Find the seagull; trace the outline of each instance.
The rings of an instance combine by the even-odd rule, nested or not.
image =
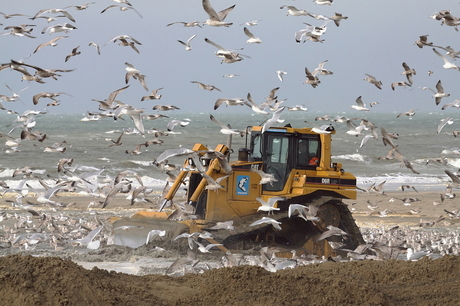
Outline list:
[[[62,9],[57,9],[53,8],[55,9],[45,9],[41,10],[38,12],[31,18],[29,19],[33,20],[38,17],[42,15],[47,13],[58,14],[62,14],[66,17],[73,22],[77,22],[76,21],[66,10]]]
[[[406,77],[408,81],[411,85],[413,84],[412,75],[416,75],[416,71],[408,66],[406,62],[403,62],[402,65],[404,69],[404,71],[400,74],[406,75]]]
[[[444,56],[440,53],[434,48],[433,47],[433,51],[442,59],[443,59],[444,63],[443,68],[446,69],[455,69],[460,71],[460,68],[455,65],[455,64],[451,62]]]
[[[237,135],[244,136],[244,131],[233,129],[226,125],[221,122],[212,115],[210,115],[210,118],[212,122],[213,122],[220,127],[221,127],[220,132],[223,134],[228,135],[232,134]]]
[[[449,107],[451,107],[460,108],[460,99],[455,99],[457,100],[452,101],[454,102],[448,103],[442,106],[442,110],[444,110]]]
[[[210,91],[214,90],[221,91],[221,90],[213,85],[207,84],[202,83],[197,81],[189,81],[192,83],[198,84],[198,87],[202,88],[202,89]]]
[[[101,14],[108,10],[108,9],[117,7],[121,10],[119,11],[125,11],[130,10],[130,9],[134,11],[142,18],[144,17],[134,8],[135,7],[129,6],[112,5],[109,6],[105,8],[105,9],[101,11]]]
[[[423,36],[419,36],[419,40],[415,41],[415,43],[413,43],[419,47],[419,48],[423,48],[423,46],[432,46],[433,44],[432,42],[428,42],[427,37],[429,36],[427,35],[421,35]]]
[[[306,77],[307,78],[304,82],[304,84],[309,84],[314,88],[316,88],[321,82],[318,77],[313,75],[308,69],[309,68],[305,67],[305,71]]]
[[[315,42],[320,42],[324,41],[320,39],[321,35],[325,33],[327,29],[327,23],[331,21],[332,20],[329,20],[325,22],[319,27],[310,25],[311,24],[305,23],[308,26],[304,29],[300,30],[295,33],[295,40],[297,43],[304,42],[307,40],[311,40]]]
[[[345,20],[349,18],[346,16],[344,16],[340,13],[335,13],[334,15],[330,17],[331,21],[332,19],[338,28],[340,24],[341,19],[342,20]]]
[[[261,133],[263,133],[271,127],[273,126],[277,123],[282,112],[284,111],[285,107],[281,107],[272,114],[272,118],[268,119],[263,125]]]
[[[246,103],[254,112],[260,114],[266,115],[270,114],[264,110],[271,104],[271,100],[270,100],[263,102],[259,105],[254,101],[250,93],[247,94],[247,99],[248,103]]]
[[[272,212],[275,210],[279,210],[281,209],[273,206],[279,201],[282,201],[286,199],[282,197],[272,197],[267,200],[269,201],[264,201],[262,198],[258,197],[255,199],[261,203],[261,205],[262,206],[258,207],[257,211],[267,211],[269,215],[274,213]]]
[[[394,91],[396,86],[401,86],[405,88],[407,86],[411,86],[411,84],[404,81],[400,81],[396,82],[393,82],[391,85],[392,90]]]
[[[91,243],[95,237],[96,236],[97,236],[104,226],[101,226],[91,231],[85,238],[73,240],[70,240],[71,243],[77,243],[81,245],[87,245]]]
[[[437,128],[437,134],[441,133],[440,132],[446,124],[450,124],[449,125],[453,123],[453,118],[451,117],[446,117],[448,118],[441,119],[441,121]]]
[[[367,76],[364,80],[370,83],[375,85],[378,89],[382,90],[382,86],[381,88],[382,82],[377,80],[375,77],[368,74],[365,75]]]
[[[270,183],[270,185],[273,185],[273,182],[277,182],[278,181],[274,176],[274,174],[270,173],[266,173],[261,170],[260,170],[252,168],[249,170],[252,172],[258,173],[259,174],[261,178],[259,182],[259,184],[263,184]]]
[[[145,75],[142,75],[139,70],[138,70],[131,64],[127,62],[125,62],[125,64],[127,67],[125,69],[127,72],[125,76],[125,83],[128,84],[130,77],[133,76],[133,78],[138,80],[145,90],[148,91],[148,89],[147,85],[145,81]]]
[[[148,234],[146,240],[146,244],[145,242],[146,246],[154,236],[157,235],[160,237],[164,237],[166,233],[166,231],[164,230],[150,230]]]
[[[283,75],[287,74],[287,72],[281,70],[277,70],[279,71],[276,71],[276,73],[280,81],[283,81]]]
[[[305,121],[303,122],[308,123],[314,126],[313,127],[312,129],[311,127],[311,131],[316,133],[319,134],[330,134],[333,129],[331,129],[331,125],[324,125],[320,126],[313,123],[307,122],[309,121]]]
[[[403,115],[409,116],[413,116],[415,115],[415,111],[418,109],[413,109],[409,110],[409,111],[398,114],[397,117],[398,118]]]
[[[105,101],[101,101],[93,99],[92,101],[95,101],[100,103],[100,104],[99,108],[108,109],[112,110],[113,108],[114,110],[115,106],[113,103],[118,94],[120,93],[129,87],[131,85],[128,85],[112,92],[109,96]]]
[[[119,35],[112,38],[108,41],[105,45],[109,43],[109,42],[113,42],[120,41],[119,45],[124,46],[129,46],[135,51],[138,53],[140,53],[135,44],[140,45],[142,45],[139,41],[130,36],[126,35],[122,34],[124,35]],[[127,40],[132,40],[130,41]]]
[[[39,101],[39,99],[44,98],[49,98],[53,100],[56,100],[53,98],[60,96],[61,94],[65,94],[70,96],[70,95],[64,92],[58,92],[54,93],[46,92],[40,92],[42,93],[35,94],[32,99],[34,105],[37,105]]]
[[[227,99],[229,98],[223,98],[217,99],[214,106],[214,111],[224,103],[228,106],[245,105],[247,101],[241,98],[237,97],[238,98]]]
[[[71,52],[71,53],[68,54],[65,59],[65,62],[67,62],[71,57],[76,56],[81,54],[81,52],[79,51],[77,51],[79,47],[80,46],[73,48]]]
[[[43,34],[47,32],[49,29],[49,34],[55,33],[58,32],[63,32],[67,33],[71,30],[77,29],[76,27],[68,23],[63,23],[65,24],[60,24],[47,27],[44,28],[41,33]]]
[[[421,258],[430,254],[432,252],[426,251],[422,251],[414,252],[412,248],[408,248],[407,251],[407,260],[410,261],[416,261]]]
[[[318,64],[318,67],[314,69],[314,71],[312,73],[313,76],[316,76],[318,73],[322,75],[332,75],[333,73],[334,72],[324,69],[325,62],[326,63],[329,61],[327,60],[324,61]]]
[[[158,91],[164,88],[162,87],[160,88],[158,88],[152,91],[150,95],[143,96],[141,99],[141,101],[150,100],[161,99],[162,95],[160,95],[159,96]]]
[[[249,225],[250,226],[254,226],[264,224],[270,224],[277,230],[282,230],[281,225],[280,227],[281,222],[279,222],[271,218],[267,217],[262,217],[261,219],[254,222]]]
[[[239,25],[242,26],[240,25],[254,26],[258,25],[258,22],[262,20],[251,20],[253,21],[243,23]]]
[[[317,211],[317,206],[315,205],[311,205],[308,207],[300,204],[290,204],[289,208],[288,209],[288,216],[290,219],[297,210],[297,212],[299,217],[300,217],[306,221],[320,221],[320,219],[316,216],[315,207],[314,209],[315,206]],[[309,208],[313,208],[311,212]]]
[[[205,248],[202,244],[195,240],[193,240],[197,245],[198,246],[198,250],[203,253],[210,253],[210,251],[209,250],[214,247],[223,246],[223,244],[208,244]]]
[[[357,105],[352,105],[351,108],[352,108],[359,111],[367,111],[371,110],[367,108],[365,104],[362,100],[362,96],[359,96],[356,100]]]
[[[169,122],[168,122],[167,126],[167,130],[171,132],[176,125],[181,125],[179,126],[183,127],[187,126],[190,122],[191,121],[183,120],[173,120]]]
[[[222,26],[228,27],[234,23],[230,23],[224,22],[224,21],[228,14],[230,12],[234,9],[235,5],[229,7],[217,13],[211,5],[209,1],[210,0],[202,0],[202,4],[203,8],[208,15],[209,19],[205,21],[205,24],[211,26],[217,27]]]
[[[184,46],[185,46],[185,50],[188,51],[192,50],[191,43],[190,45],[191,40],[193,40],[196,36],[196,34],[192,36],[186,41],[188,42],[184,42],[180,40],[177,41],[180,43]]]
[[[93,42],[91,42],[90,41],[89,46],[94,46],[96,49],[99,55],[100,55],[100,46],[97,44]]]
[[[303,9],[298,10],[295,6],[283,5],[279,8],[282,9],[284,9],[286,6],[287,8],[288,9],[286,15],[287,16],[291,15],[292,16],[305,16],[307,15],[307,11]]]
[[[180,23],[183,24],[184,27],[192,27],[197,26],[201,28],[203,27],[199,24],[201,23],[205,23],[204,22],[194,21],[191,22],[175,22],[167,24],[166,26],[170,26],[174,24]]]
[[[446,94],[444,91],[441,80],[439,80],[436,85],[437,92],[432,89],[428,87],[422,87],[423,90],[428,89],[430,90],[435,94],[431,97],[435,98],[435,101],[436,105],[439,105],[443,97],[449,97],[450,95],[451,94]]]
[[[255,37],[251,31],[246,27],[244,27],[244,33],[250,38],[245,42],[248,43],[255,43],[259,44],[262,43],[261,39],[257,37]]]
[[[33,53],[35,53],[41,49],[42,48],[49,45],[50,46],[57,46],[57,41],[63,38],[67,38],[69,36],[58,36],[47,42],[43,43],[38,46],[37,47]]]
[[[327,226],[328,230],[324,232],[320,235],[317,237],[315,241],[317,242],[326,238],[336,235],[337,236],[339,236],[350,235],[341,229],[336,227],[329,225]]]

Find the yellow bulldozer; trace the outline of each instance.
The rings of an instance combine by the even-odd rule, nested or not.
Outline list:
[[[182,150],[181,154],[186,156],[183,168],[162,202],[158,212],[141,211],[130,218],[122,218],[116,221],[118,226],[129,224],[141,224],[146,231],[156,228],[168,232],[162,239],[173,239],[182,232],[191,233],[205,231],[210,232],[213,237],[207,239],[212,243],[219,243],[222,250],[251,248],[255,245],[274,245],[303,251],[304,253],[325,256],[337,254],[331,245],[338,244],[347,249],[353,249],[365,242],[347,206],[341,199],[356,199],[356,177],[342,169],[342,164],[331,162],[331,149],[332,135],[336,133],[332,125],[319,133],[310,128],[294,128],[288,125],[284,127],[272,127],[263,132],[263,126],[251,126],[246,136],[246,147],[238,149],[238,157],[236,161],[229,161],[230,145],[219,144],[212,150],[201,144],[197,144],[190,150]],[[186,204],[193,208],[193,213],[177,218],[177,211],[170,210],[166,211],[165,206],[172,201],[180,188],[186,184]],[[138,244],[145,243],[145,233],[140,237],[128,237],[124,236],[114,237],[117,242],[138,240]],[[321,235],[332,227],[339,228],[345,233],[321,239]],[[256,222],[264,218],[272,223]],[[304,214],[292,208],[303,208]]]

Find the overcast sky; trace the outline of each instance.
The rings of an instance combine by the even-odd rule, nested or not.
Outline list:
[[[20,95],[22,102],[2,102],[6,108],[21,112],[28,109],[43,110],[51,100],[42,98],[37,105],[33,105],[32,96],[40,92],[66,92],[58,98],[60,105],[48,108],[51,113],[80,113],[97,110],[98,104],[91,99],[104,100],[113,91],[125,86],[125,62],[129,62],[145,75],[149,91],[161,87],[162,100],[141,101],[141,97],[149,93],[135,80],[131,79],[129,88],[116,97],[125,103],[144,109],[146,113],[154,113],[152,107],[157,104],[172,104],[183,110],[209,113],[244,112],[252,111],[247,107],[223,107],[213,111],[214,102],[219,98],[246,97],[249,92],[257,103],[263,102],[271,89],[279,86],[278,99],[286,99],[285,106],[304,104],[310,112],[353,111],[351,107],[359,95],[366,104],[375,101],[381,103],[371,108],[371,112],[403,112],[412,109],[429,112],[441,111],[442,105],[460,98],[460,70],[442,69],[443,62],[430,47],[418,48],[414,43],[422,35],[429,35],[428,39],[436,45],[460,50],[460,32],[429,17],[436,12],[449,9],[453,15],[460,16],[460,4],[454,1],[388,0],[383,1],[335,0],[332,6],[319,5],[312,1],[232,0],[210,1],[216,12],[236,4],[225,20],[234,24],[229,27],[183,27],[180,23],[167,27],[169,23],[180,21],[204,21],[208,18],[200,0],[129,1],[142,17],[133,10],[120,11],[116,6],[101,14],[102,10],[116,2],[105,0],[93,3],[85,10],[65,9],[76,19],[75,23],[63,17],[49,23],[41,17],[31,21],[26,17],[0,18],[1,27],[24,24],[34,25],[33,38],[0,35],[0,63],[8,63],[12,58],[47,69],[76,69],[54,80],[48,77],[45,84],[21,81],[21,73],[7,69],[0,71],[0,94],[11,95],[5,83],[17,92],[28,86]],[[337,12],[349,17],[337,27],[331,22],[322,36],[323,42],[307,41],[298,45],[294,39],[294,33],[306,27],[305,22],[319,27],[324,21],[305,16],[286,16],[287,8],[279,9],[283,5],[291,5],[309,12],[329,16]],[[17,0],[3,1],[1,12],[7,14],[22,14],[33,16],[42,9],[57,8],[84,4],[74,0],[48,1]],[[217,49],[205,42],[205,37],[229,49],[245,48],[238,52],[251,57],[232,64],[221,63],[214,53]],[[324,60],[329,60],[324,67],[334,75],[320,76],[321,84],[315,88],[305,83],[305,67],[312,71]],[[412,87],[391,89],[391,82],[404,81],[402,61],[417,71]],[[120,34],[129,35],[143,44],[138,46],[140,55],[132,49],[107,41]],[[431,91],[420,89],[424,86],[434,89],[438,80],[442,80],[445,91],[452,95],[436,105]],[[67,22],[78,28],[67,33],[41,34],[42,29],[48,26]],[[243,32],[243,23],[258,19],[258,26],[247,27],[262,40],[262,44],[246,44],[247,37]],[[47,46],[32,54],[38,45],[60,35],[69,36],[58,41],[55,47]],[[383,82],[382,91],[365,81],[366,74],[372,75]],[[223,91],[205,91],[189,81],[197,81],[216,86]],[[196,33],[188,52],[177,40],[185,41]],[[64,61],[67,54],[77,45],[81,54]],[[275,74],[277,70],[287,71],[282,83]],[[94,47],[88,46],[91,41],[102,46],[99,56]],[[223,74],[239,74],[239,77],[227,78]],[[47,12],[45,16],[59,16]]]

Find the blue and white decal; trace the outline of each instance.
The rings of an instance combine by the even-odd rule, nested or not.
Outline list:
[[[239,175],[237,176],[236,193],[238,195],[248,195],[249,193],[249,176],[245,175]]]

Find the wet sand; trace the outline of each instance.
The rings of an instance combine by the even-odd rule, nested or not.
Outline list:
[[[204,305],[278,305],[282,304],[299,305],[413,305],[456,304],[460,298],[458,291],[460,275],[460,261],[458,256],[444,256],[438,259],[425,258],[417,262],[408,262],[403,260],[332,262],[308,265],[272,273],[262,268],[246,265],[230,268],[222,268],[222,252],[214,249],[211,254],[198,254],[199,264],[195,267],[200,271],[199,275],[190,274],[180,277],[170,277],[162,276],[171,264],[179,258],[184,258],[188,248],[186,244],[151,243],[135,249],[125,246],[107,245],[103,243],[96,250],[59,240],[54,247],[52,241],[46,240],[27,246],[23,243],[11,245],[5,242],[9,236],[33,231],[23,228],[14,234],[8,233],[22,217],[31,220],[31,224],[42,222],[42,217],[33,216],[31,211],[54,221],[58,228],[72,218],[91,230],[115,216],[130,216],[140,210],[158,211],[158,200],[151,196],[154,203],[132,204],[125,197],[119,196],[104,210],[96,198],[71,194],[55,199],[69,206],[60,208],[36,203],[36,197],[26,197],[22,203],[31,207],[11,207],[15,198],[6,194],[0,201],[0,210],[4,218],[0,232],[0,292],[5,303],[12,305],[39,304],[94,305],[183,305],[193,303]],[[389,192],[385,195],[374,193],[358,193],[358,200],[345,200],[363,234],[373,230],[398,226],[407,232],[456,230],[460,228],[459,218],[450,218],[446,211],[456,212],[460,207],[457,198],[446,200],[439,205],[433,205],[434,200],[440,202],[440,192],[402,192]],[[389,201],[393,198],[411,198],[421,199],[406,206],[401,200]],[[428,226],[429,222],[437,220],[440,216],[444,216],[443,220]],[[368,201],[377,205],[374,210],[368,209]],[[387,209],[388,217],[381,217],[379,213]],[[44,232],[56,230],[48,224]],[[103,234],[98,239],[107,242],[107,236]],[[411,213],[410,209],[419,209],[417,213]]]

